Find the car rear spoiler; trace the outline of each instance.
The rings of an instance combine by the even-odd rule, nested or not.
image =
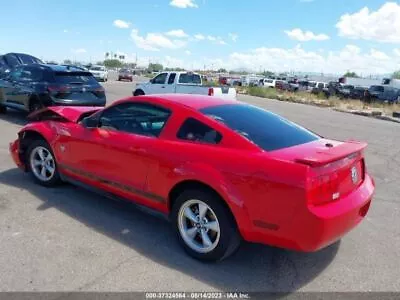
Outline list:
[[[98,111],[104,107],[81,107],[75,106],[77,107],[71,106],[53,106],[51,107],[46,107],[42,109],[36,111],[28,115],[27,119],[31,122],[35,122],[49,120],[54,120],[58,121],[67,122],[77,123],[85,117],[90,115]]]
[[[317,151],[313,157],[307,157],[303,158],[295,159],[295,162],[307,165],[313,167],[319,167],[331,163],[362,151],[366,148],[368,144],[364,142],[360,142],[351,140],[343,143],[337,146],[333,147],[326,147],[326,149],[322,149]]]

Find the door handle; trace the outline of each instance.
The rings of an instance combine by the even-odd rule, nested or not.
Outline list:
[[[163,88],[165,88],[165,86],[160,87]]]

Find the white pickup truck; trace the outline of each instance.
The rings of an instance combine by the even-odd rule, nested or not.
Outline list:
[[[237,94],[235,88],[222,86],[218,87],[207,86],[203,85],[201,75],[193,72],[161,72],[148,82],[137,84],[132,91],[134,96],[144,95],[177,93],[184,94],[196,94],[212,96],[225,99],[236,99]]]

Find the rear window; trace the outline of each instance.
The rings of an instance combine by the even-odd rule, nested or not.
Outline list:
[[[200,111],[204,114],[212,118],[225,124],[226,126],[240,134],[261,148],[266,151],[271,151],[294,146],[318,140],[320,137],[304,128],[279,116],[255,106],[243,104],[229,104],[204,108]]]
[[[96,80],[91,73],[85,72],[55,72],[55,82],[62,84],[98,84]]]
[[[200,75],[187,73],[181,73],[179,79],[179,83],[184,84],[201,84],[201,79]]]
[[[42,62],[38,59],[32,56],[24,54],[20,54],[18,55],[21,60],[23,64],[35,64],[40,63]]]

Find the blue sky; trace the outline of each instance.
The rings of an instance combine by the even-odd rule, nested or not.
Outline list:
[[[400,6],[398,2],[377,0],[284,0],[277,1],[257,0],[240,1],[216,0],[151,0],[111,1],[77,0],[61,1],[39,0],[13,0],[2,3],[3,14],[0,20],[0,53],[15,51],[30,53],[44,59],[61,61],[68,58],[83,61],[95,61],[103,59],[106,52],[125,54],[128,61],[134,61],[137,57],[140,64],[144,65],[150,61],[172,66],[182,66],[187,68],[224,67],[231,69],[244,68],[256,70],[265,69],[276,71],[313,71],[329,73],[343,72],[349,69],[368,74],[391,72],[400,68]]]

